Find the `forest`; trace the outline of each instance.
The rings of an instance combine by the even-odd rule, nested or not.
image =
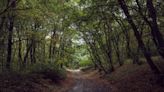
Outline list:
[[[163,85],[164,87],[164,9],[164,4],[162,0],[0,0],[0,92],[164,92]]]

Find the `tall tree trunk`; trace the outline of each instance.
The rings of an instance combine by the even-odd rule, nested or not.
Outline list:
[[[54,43],[53,45],[56,33],[56,31],[54,30],[52,35],[51,38],[51,39],[49,47],[49,59],[51,59],[53,54],[54,54],[55,48],[54,47]]]
[[[22,57],[22,43],[20,33],[20,29],[18,32],[17,30],[18,40],[19,40],[18,45],[18,61],[21,67],[22,63],[22,60],[23,62]]]
[[[7,67],[5,66],[5,62],[4,61],[6,60],[4,59],[4,55],[6,51],[5,51],[6,49],[5,47],[7,46],[5,45],[5,38],[4,38],[5,36],[4,36],[4,31],[3,31],[4,30],[4,23],[5,23],[5,20],[6,18],[5,17],[1,17],[0,21],[2,22],[0,23],[0,53],[2,54],[0,55],[1,64],[2,64],[1,66],[2,66],[2,71],[4,71],[4,68]],[[6,58],[6,57],[5,58]],[[4,66],[5,66],[5,67]]]
[[[49,48],[49,59],[51,59],[52,53],[52,39],[51,37]]]
[[[14,18],[15,16],[13,12],[10,13],[9,11],[8,16],[8,41],[7,54],[7,56],[6,67],[9,71],[11,67],[12,55],[12,38],[13,34],[14,22]],[[11,3],[11,10],[15,8],[16,6],[16,0],[8,0],[8,7]]]
[[[157,17],[155,8],[154,8],[152,0],[147,0],[147,6],[150,19],[151,18],[150,22],[152,27],[150,28],[152,29],[151,33],[152,35],[155,39],[157,43],[157,48],[160,55],[164,58],[164,39],[160,31],[159,30],[157,22]]]
[[[26,67],[28,55],[32,47],[32,43],[30,43],[29,46],[27,44],[27,48],[23,61],[23,67]]]
[[[107,53],[109,58],[110,68],[111,69],[107,72],[113,72],[114,70],[114,68],[112,60],[112,52],[111,51],[107,51],[109,52]]]
[[[122,9],[127,18],[128,23],[130,24],[134,32],[134,34],[138,43],[138,44],[144,55],[147,61],[147,62],[154,73],[159,75],[161,72],[160,71],[155,64],[154,65],[152,58],[151,60],[151,55],[147,50],[141,36],[132,18],[130,14],[129,13],[128,9],[124,0],[118,0],[118,2]]]
[[[133,51],[133,64],[136,64],[141,65],[141,61],[140,63],[139,58],[140,47],[138,45],[137,47],[137,51]]]
[[[30,49],[30,53],[31,65],[33,62],[33,45],[32,46]],[[32,43],[33,44],[33,41]]]
[[[117,58],[118,61],[120,66],[124,65],[123,64],[123,60],[122,62],[120,53],[119,44],[119,40],[117,39],[120,39],[115,37],[113,40],[113,46],[115,50]]]
[[[36,63],[36,43],[34,41],[33,48],[33,63]]]
[[[2,32],[3,26],[6,18],[4,17],[1,18],[0,28],[0,32]],[[2,36],[1,34],[0,37]]]
[[[106,28],[104,24],[104,29],[106,29],[105,33],[105,37],[106,45],[108,47],[104,47],[107,48],[106,51],[109,61],[108,61],[110,65],[110,70],[107,72],[113,72],[115,70],[114,67],[112,59],[112,49],[111,40],[109,36],[111,31],[114,31],[112,30],[110,25],[111,25],[108,20],[106,16],[105,15],[105,19],[106,25],[107,26]]]
[[[96,63],[92,52],[90,48],[88,47],[87,49],[89,53],[91,60],[94,65],[94,69],[97,69],[98,67],[97,63]]]
[[[32,37],[31,41],[32,47],[30,49],[30,54],[31,64],[37,63],[36,62],[35,54],[36,50],[36,44],[34,39]]]
[[[12,38],[13,32],[13,28],[14,24],[13,26],[14,21],[13,18],[9,18],[9,25],[8,32],[9,30],[8,35],[8,42],[7,53],[7,57],[6,68],[10,70],[10,66],[12,57]]]
[[[127,59],[128,58],[132,58],[133,57],[131,48],[130,47],[130,36],[127,28],[121,19],[118,19],[114,13],[112,13],[112,14],[114,18],[121,28],[121,30],[122,30],[125,37],[126,43]]]
[[[103,73],[108,73],[105,68],[104,66],[103,66],[98,53],[96,50],[96,49],[95,45],[96,47],[95,43],[92,43],[88,41],[90,40],[84,37],[83,38],[88,45],[89,45],[94,58],[95,58],[95,62],[96,62],[98,66],[96,66],[100,69],[98,70],[105,72]],[[83,34],[86,36],[87,36],[85,33]]]
[[[150,27],[151,31],[152,38],[155,44],[160,55],[164,58],[164,39],[162,34],[159,30],[157,22],[157,17],[155,8],[154,8],[152,0],[147,0],[147,6],[149,15],[149,19],[143,14],[141,4],[140,6],[139,0],[136,0],[137,5],[138,7],[139,13],[143,19],[148,25]]]

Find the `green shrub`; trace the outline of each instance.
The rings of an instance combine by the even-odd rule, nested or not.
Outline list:
[[[32,73],[42,74],[43,76],[43,78],[47,79],[51,79],[52,81],[57,82],[60,80],[61,80],[65,79],[66,75],[66,73],[65,69],[61,68],[54,64],[48,63],[43,63],[45,64],[41,63],[38,63],[30,67],[29,71]]]
[[[79,64],[80,67],[92,66],[93,64],[91,61],[87,60],[82,60],[84,61],[80,61]]]

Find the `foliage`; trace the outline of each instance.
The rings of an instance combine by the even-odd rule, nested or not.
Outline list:
[[[64,76],[63,67],[78,68],[84,66],[90,66],[100,70],[106,73],[110,73],[115,70],[115,65],[123,66],[125,59],[132,59],[132,63],[137,64],[141,64],[138,58],[145,57],[147,62],[151,68],[157,75],[161,75],[160,69],[155,65],[153,61],[152,56],[158,56],[164,57],[164,46],[163,29],[163,6],[162,1],[158,0],[153,1],[151,0],[135,0],[133,1],[127,0],[59,0],[0,0],[0,62],[0,67],[2,72],[11,71],[19,71],[23,70],[27,71],[44,72],[56,72],[53,74],[58,74]]]
[[[39,63],[41,64],[36,64],[31,67],[29,67],[31,71],[29,72],[36,74],[40,74],[44,75],[44,78],[51,79],[53,81],[58,82],[58,81],[66,78],[66,71],[63,69],[52,64],[48,64],[42,63],[43,64]]]

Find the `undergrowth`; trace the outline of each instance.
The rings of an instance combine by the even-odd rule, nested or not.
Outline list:
[[[51,88],[48,85],[53,83],[55,85],[59,83],[61,81],[59,80],[64,80],[66,77],[66,71],[64,69],[54,65],[55,64],[44,64],[38,63],[33,65],[31,66],[25,68],[27,69],[22,69],[22,71],[18,71],[2,72],[0,74],[0,92],[42,92],[44,91],[42,90],[47,90],[43,92],[46,92]],[[46,86],[46,82],[48,82],[47,84]]]

